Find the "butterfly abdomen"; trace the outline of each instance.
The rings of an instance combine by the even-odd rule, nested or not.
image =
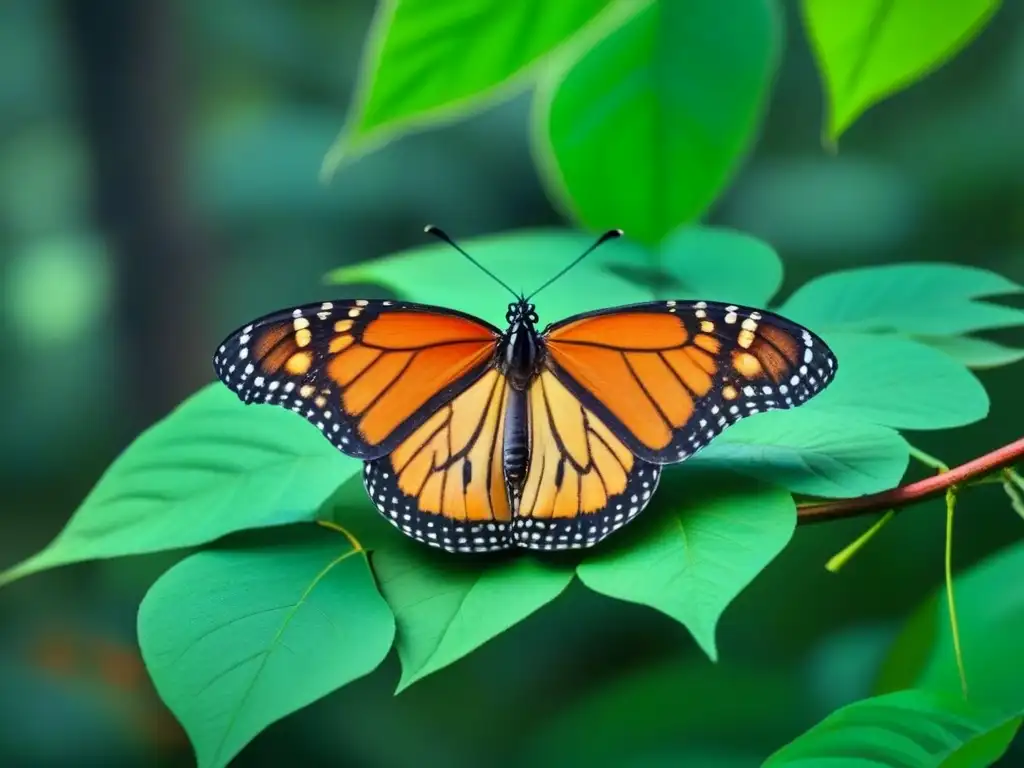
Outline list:
[[[526,392],[509,387],[505,419],[503,447],[503,471],[508,487],[517,492],[521,487],[527,472],[529,460],[527,401]]]

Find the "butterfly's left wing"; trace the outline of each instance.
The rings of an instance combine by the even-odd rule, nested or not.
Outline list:
[[[656,464],[677,463],[694,454],[731,424],[758,412],[796,407],[815,396],[833,380],[838,364],[827,344],[809,330],[766,310],[702,301],[660,301],[627,306],[570,317],[544,330],[547,369],[583,406],[597,416],[637,458]]]

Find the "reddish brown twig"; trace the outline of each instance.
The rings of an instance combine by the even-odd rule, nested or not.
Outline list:
[[[811,504],[798,508],[798,521],[802,524],[822,522],[907,506],[942,494],[949,488],[993,473],[1024,458],[1024,437],[964,464],[932,477],[885,491],[860,497]]]

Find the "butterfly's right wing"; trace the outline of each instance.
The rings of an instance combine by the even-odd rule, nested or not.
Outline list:
[[[373,459],[391,452],[421,425],[435,417],[439,409],[479,378],[490,367],[500,331],[481,320],[451,310],[403,302],[372,300],[338,300],[288,309],[260,318],[229,335],[213,357],[217,376],[245,403],[268,403],[288,408],[312,422],[337,449],[356,458]]]

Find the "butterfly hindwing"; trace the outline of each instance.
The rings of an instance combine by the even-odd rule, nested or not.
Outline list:
[[[365,463],[364,485],[378,511],[405,534],[429,545],[451,551],[481,552],[505,549],[513,545],[509,533],[511,516],[502,469],[502,440],[506,408],[507,381],[493,367],[462,393],[436,411],[388,455]]]
[[[806,402],[831,382],[837,369],[836,359],[825,343],[809,330],[767,311],[713,302],[659,301],[600,311],[568,318],[546,329],[547,367],[582,404],[599,416],[638,458],[658,464],[681,462],[706,445],[732,423],[762,411],[791,408]]]
[[[409,303],[375,300],[341,300],[308,305],[268,315],[232,333],[220,346],[213,361],[217,376],[246,403],[270,403],[291,409],[316,426],[342,453],[369,460],[389,453],[442,406],[477,380],[489,368],[500,331],[479,320],[453,311]]]
[[[528,395],[531,431],[530,462],[514,523],[514,536],[519,546],[534,549],[553,550],[574,549],[592,546],[636,517],[651,500],[660,478],[661,467],[636,457],[593,411],[582,404],[552,372],[544,371],[532,383]]]

